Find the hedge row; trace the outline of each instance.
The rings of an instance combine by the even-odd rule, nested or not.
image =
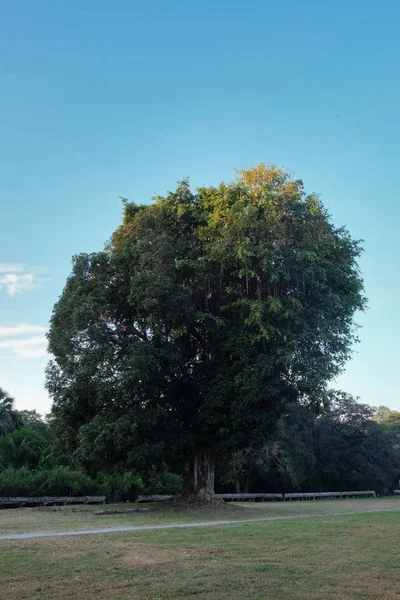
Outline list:
[[[52,469],[35,471],[30,471],[26,469],[13,470],[0,472],[0,496],[12,497],[21,496],[28,497],[51,496],[64,496],[105,495],[108,502],[117,502],[134,501],[139,493],[165,493],[172,494],[179,493],[182,487],[182,481],[181,477],[170,473],[166,473],[151,480],[145,485],[143,481],[139,476],[129,472],[117,475],[99,475],[95,480],[83,473],[64,466],[58,466]]]

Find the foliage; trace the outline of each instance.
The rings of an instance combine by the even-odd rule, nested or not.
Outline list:
[[[319,437],[316,443],[318,483],[326,489],[327,483],[339,490],[345,490],[351,487],[355,489],[373,488],[379,493],[387,493],[393,489],[393,484],[400,466],[399,454],[394,450],[393,441],[381,425],[371,420],[371,408],[358,403],[350,396],[342,396],[341,400],[328,416],[322,419],[319,425]]]
[[[67,467],[59,466],[52,469],[32,472],[24,468],[15,471],[11,470],[0,472],[0,496],[24,496],[29,497],[52,496],[80,496],[99,492],[99,486],[91,479],[79,471],[75,471]]]
[[[18,427],[25,428],[40,434],[50,441],[51,433],[48,422],[35,410],[17,410],[16,413],[17,413],[18,421],[19,422]]]
[[[18,469],[8,469],[0,470],[0,496],[21,496],[36,497],[45,495],[52,496],[77,496],[91,494],[105,494],[107,502],[134,502],[139,493],[161,494],[172,494],[179,493],[182,489],[182,477],[168,472],[151,479],[145,484],[140,476],[130,472],[110,474],[101,474],[92,479],[80,471],[59,465],[49,469],[39,469],[35,471],[31,471],[25,467]]]
[[[0,437],[0,493],[12,496],[19,495],[35,496],[42,495],[80,495],[94,491],[105,494],[109,501],[134,501],[138,493],[178,493],[182,488],[182,477],[169,472],[164,465],[162,470],[149,469],[144,483],[141,477],[130,472],[122,472],[89,478],[81,472],[64,465],[67,460],[53,440],[51,421],[47,422],[35,411],[18,411],[13,408],[13,399],[7,396],[3,406],[12,418],[7,421],[9,432]]]
[[[143,489],[143,482],[140,477],[132,473],[127,472],[122,474],[107,474],[100,477],[99,481],[100,489],[106,496],[106,502],[133,502],[136,500],[137,496]]]
[[[25,467],[30,470],[35,469],[43,462],[49,461],[49,456],[51,452],[48,441],[42,434],[27,428],[18,428],[9,433],[5,436],[0,438],[0,470],[9,468],[18,469]]]
[[[8,433],[18,426],[18,416],[16,412],[13,407],[14,399],[2,388],[0,388],[0,436],[6,435]]]
[[[175,191],[147,206],[125,202],[124,219],[104,252],[74,257],[72,274],[53,312],[49,337],[50,350],[55,358],[47,368],[47,387],[53,399],[53,419],[59,441],[93,472],[100,466],[112,470],[116,465],[137,471],[166,462],[176,472],[185,464],[191,464],[191,487],[212,493],[215,457],[255,451],[266,446],[287,403],[299,402],[317,412],[328,402],[327,383],[342,370],[355,340],[354,311],[364,309],[363,287],[357,264],[361,249],[344,228],[335,228],[316,194],[305,195],[302,182],[273,166],[260,165],[254,169],[242,171],[234,182],[192,192],[186,180]]]
[[[286,490],[290,485],[293,489],[312,488],[312,478],[315,471],[315,463],[316,459],[314,449],[315,423],[315,417],[310,411],[304,408],[291,405],[287,410],[279,422],[277,432],[278,443],[274,453],[274,458],[280,474],[282,478],[282,488]]]
[[[30,411],[26,410],[21,411],[14,409],[14,399],[0,388],[0,469],[18,469],[25,467],[30,470],[45,466],[49,467],[55,464],[54,449],[52,445],[51,432],[47,422],[34,410]]]
[[[385,430],[392,439],[396,447],[400,450],[400,411],[392,411],[380,422],[385,429]]]
[[[177,474],[166,471],[161,472],[157,471],[148,475],[145,479],[143,490],[143,494],[164,494],[173,495],[180,494],[183,489],[183,479],[182,475]]]
[[[390,413],[383,419],[381,423],[388,429],[391,430],[397,434],[400,434],[400,412],[398,411],[390,411]]]
[[[276,435],[270,444],[269,453],[264,453],[267,459],[262,470],[258,470],[258,479],[254,478],[259,489],[265,490],[272,485],[278,491],[292,490],[313,491],[339,491],[365,489],[373,489],[380,493],[390,493],[394,486],[400,469],[400,453],[396,447],[396,440],[386,427],[371,419],[373,410],[348,394],[336,393],[333,397],[333,406],[320,416],[316,416],[307,409],[293,405],[289,406],[279,422]]]
[[[381,406],[377,407],[372,407],[374,414],[372,418],[375,422],[376,421],[381,424],[392,439],[395,446],[400,450],[400,412],[398,411],[392,410],[385,406]]]
[[[391,413],[391,410],[387,407],[383,405],[379,405],[381,406],[373,406],[372,409],[374,412],[372,419],[380,423]]]

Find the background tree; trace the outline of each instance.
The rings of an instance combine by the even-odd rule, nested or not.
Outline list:
[[[387,407],[383,405],[379,405],[381,406],[373,406],[372,409],[374,412],[372,419],[376,421],[376,422],[381,423],[391,412],[391,410]]]
[[[400,411],[391,411],[381,422],[382,426],[384,427],[386,431],[391,437],[396,447],[400,448]]]
[[[175,466],[189,465],[187,493],[206,499],[213,496],[215,458],[243,451],[251,452],[264,448],[275,433],[278,421],[287,403],[299,403],[317,411],[328,401],[327,383],[342,370],[355,339],[354,312],[364,308],[363,288],[357,264],[360,248],[344,228],[336,229],[316,195],[306,195],[301,182],[279,168],[263,165],[242,171],[234,182],[192,192],[186,180],[173,192],[147,206],[125,202],[123,223],[113,235],[105,252],[75,257],[71,274],[51,319],[49,347],[55,359],[47,369],[47,386],[53,398],[53,419],[60,439],[89,468],[119,464],[134,468],[152,468],[163,461]]]
[[[47,439],[50,439],[51,433],[47,419],[35,410],[18,410],[16,411],[20,427],[26,428],[42,435]]]
[[[382,494],[390,493],[397,482],[400,471],[400,454],[398,446],[398,439],[389,428],[371,419],[373,409],[367,405],[359,403],[358,399],[342,392],[331,392],[332,405],[320,415],[313,414],[310,410],[298,405],[288,406],[278,424],[275,438],[271,440],[266,451],[257,455],[259,460],[252,463],[250,471],[254,486],[252,491],[338,491],[372,489]],[[245,463],[240,476],[245,480],[249,466]]]
[[[37,469],[41,462],[49,462],[49,458],[52,453],[47,439],[40,433],[28,428],[17,428],[3,437],[0,437],[0,470],[9,469],[19,469],[23,467],[32,470]]]
[[[24,467],[31,469],[35,469],[44,461],[50,462],[49,457],[54,453],[51,447],[51,433],[48,425],[37,411],[19,410],[14,409],[14,399],[0,387],[0,471],[7,469],[18,469]]]
[[[384,427],[386,431],[391,437],[395,446],[400,449],[400,412],[391,410],[385,406],[380,406],[378,407],[372,407],[374,414],[372,418],[373,420],[378,422]]]
[[[13,409],[14,399],[2,388],[0,388],[0,436],[5,435],[11,431],[18,426],[19,421],[17,412]]]
[[[340,393],[337,397],[331,410],[318,422],[318,435],[315,446],[316,460],[316,476],[314,480],[317,487],[325,489],[329,487],[336,490],[361,489],[368,487],[382,493],[388,493],[392,488],[399,466],[399,455],[394,448],[392,440],[383,427],[371,419],[373,410],[370,406],[358,403],[357,399],[348,394]]]

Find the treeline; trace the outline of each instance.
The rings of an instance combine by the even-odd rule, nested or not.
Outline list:
[[[390,493],[397,485],[400,475],[400,413],[382,406],[375,408],[360,403],[352,397],[344,393],[336,394],[331,406],[318,416],[297,404],[289,405],[279,420],[276,432],[267,445],[256,451],[243,449],[220,458],[217,464],[216,481],[217,491],[247,492],[334,491],[373,489],[382,494]],[[154,493],[177,494],[181,492],[185,473],[183,465],[178,474],[170,471],[177,466],[157,468],[150,463],[139,474],[120,466],[102,473],[88,472],[80,459],[79,447],[74,453],[66,454],[60,446],[53,432],[51,419],[45,420],[35,411],[17,411],[13,399],[0,388],[0,496],[25,496],[106,494],[108,501],[133,501],[139,493]]]
[[[14,399],[0,387],[0,496],[76,496],[94,494],[104,494],[110,502],[134,501],[139,493],[159,493],[172,494],[179,493],[182,488],[182,476],[168,472],[167,468],[156,471],[150,467],[143,475],[122,470],[102,472],[96,474],[85,472],[75,455],[68,455],[60,446],[53,430],[51,419],[43,419],[41,415],[35,411],[19,411],[14,408]]]
[[[276,434],[262,452],[242,451],[228,458],[219,473],[220,484],[236,488],[235,492],[259,491],[283,492],[300,491],[338,491],[374,489],[380,494],[387,494],[397,487],[400,476],[400,413],[383,407],[376,408],[360,403],[347,393],[336,394],[331,406],[318,416],[298,405],[288,406],[278,423]]]

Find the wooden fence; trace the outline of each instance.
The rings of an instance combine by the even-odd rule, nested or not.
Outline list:
[[[325,499],[346,498],[350,498],[354,497],[358,498],[369,497],[375,497],[376,495],[375,491],[348,491],[344,492],[334,492],[312,493],[294,493],[284,494],[284,500],[308,500]]]
[[[45,506],[64,505],[87,504],[104,504],[106,499],[105,496],[93,496],[71,497],[54,497],[44,496],[42,497],[0,497],[0,508],[27,507]]]
[[[231,493],[233,494],[216,494],[216,497],[222,499],[226,501],[257,501],[261,502],[268,501],[278,501],[283,500],[283,494],[279,494],[277,493],[273,494],[269,493],[249,493],[237,494]]]
[[[290,493],[286,494],[276,493],[246,493],[238,494],[232,493],[220,494],[216,494],[216,497],[228,502],[244,502],[248,501],[253,502],[280,501],[303,500],[329,499],[359,497],[357,498],[368,497],[376,497],[375,491],[348,491],[346,492],[330,492],[308,493]],[[137,502],[147,502],[164,501],[173,497],[169,495],[142,495],[137,498]]]
[[[297,501],[327,499],[354,498],[376,497],[375,491],[367,491],[326,492],[306,493],[288,493],[286,494],[270,493],[216,494],[216,497],[222,499],[227,502],[256,502],[279,501]],[[51,497],[45,496],[36,498],[28,497],[0,497],[0,508],[27,507],[86,504],[104,504],[106,500],[105,496],[60,497]],[[172,495],[139,495],[136,501],[140,503],[166,501],[173,497]],[[394,490],[393,495],[400,495],[400,490]]]

